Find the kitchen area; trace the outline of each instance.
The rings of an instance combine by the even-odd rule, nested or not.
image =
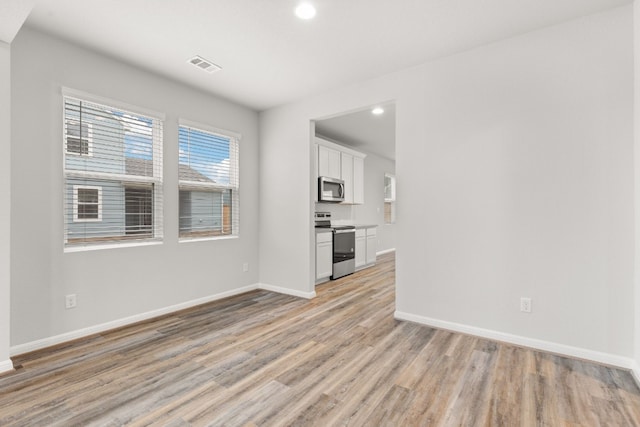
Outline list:
[[[314,154],[315,208],[313,222],[315,229],[315,285],[341,278],[360,270],[374,266],[378,255],[395,250],[395,215],[389,215],[390,200],[385,188],[387,177],[395,175],[395,161],[384,155],[353,137],[362,134],[363,129],[375,130],[375,126],[363,125],[363,119],[372,124],[369,110],[335,118],[316,122],[316,131],[312,150]],[[386,133],[386,139],[393,150],[394,142],[394,123],[392,123],[391,137]],[[392,116],[386,120],[394,122],[396,117]],[[389,114],[394,115],[394,108],[389,108]],[[385,134],[378,131],[379,136]]]
[[[372,224],[346,225],[332,225],[330,212],[315,212],[316,244],[316,282],[323,282],[329,279],[334,280],[352,273],[361,269],[375,265],[377,255],[376,251],[377,243],[377,225]]]

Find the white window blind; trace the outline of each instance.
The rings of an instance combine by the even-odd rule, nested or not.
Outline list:
[[[239,136],[227,131],[209,130],[203,126],[187,124],[181,120],[179,130],[179,235],[182,239],[205,238],[214,238],[220,236],[233,236],[239,234]]]
[[[64,111],[65,243],[66,247],[149,240],[162,239],[162,119],[69,96],[64,96]]]

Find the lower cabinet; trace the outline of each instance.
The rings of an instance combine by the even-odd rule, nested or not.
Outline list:
[[[355,239],[355,269],[358,270],[375,264],[376,260],[377,238],[377,231],[376,227],[370,227],[366,228],[357,228]],[[329,231],[316,232],[316,281],[328,278],[332,275],[333,259],[333,234],[330,230]]]
[[[375,264],[376,260],[377,238],[377,229],[374,227],[366,229],[366,264]]]
[[[366,263],[366,229],[356,229],[355,246],[355,268],[357,269],[364,266]]]
[[[316,233],[316,280],[326,278],[332,275],[333,258],[332,254],[333,250],[332,246],[333,240],[332,242],[333,233],[329,231],[330,232],[320,232]]]
[[[355,250],[355,268],[358,269],[364,268],[375,264],[376,260],[377,238],[377,231],[376,227],[370,227],[366,228],[360,228],[356,229]]]

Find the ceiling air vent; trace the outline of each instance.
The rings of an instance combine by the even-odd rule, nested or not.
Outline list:
[[[188,62],[201,69],[210,73],[212,73],[221,70],[221,67],[199,56],[194,56],[196,57],[191,58]]]

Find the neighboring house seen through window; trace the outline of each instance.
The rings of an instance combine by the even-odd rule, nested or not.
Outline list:
[[[139,187],[125,187],[125,233],[128,235],[152,236],[153,232],[153,192],[151,187]]]
[[[65,121],[66,147],[66,153],[71,154],[75,154],[88,156],[92,156],[92,128],[90,123],[69,119]]]
[[[181,120],[179,130],[179,238],[213,238],[221,236],[239,235],[239,211],[238,196],[239,184],[238,145],[239,136],[231,132],[208,128],[202,125],[193,125]]]
[[[74,198],[73,202],[74,216],[74,222],[100,221],[102,218],[102,187],[86,186],[74,186]]]
[[[65,91],[64,101],[65,147],[64,173],[65,177],[65,246],[71,247],[128,242],[162,238],[162,122],[160,118],[96,102],[70,91]]]

